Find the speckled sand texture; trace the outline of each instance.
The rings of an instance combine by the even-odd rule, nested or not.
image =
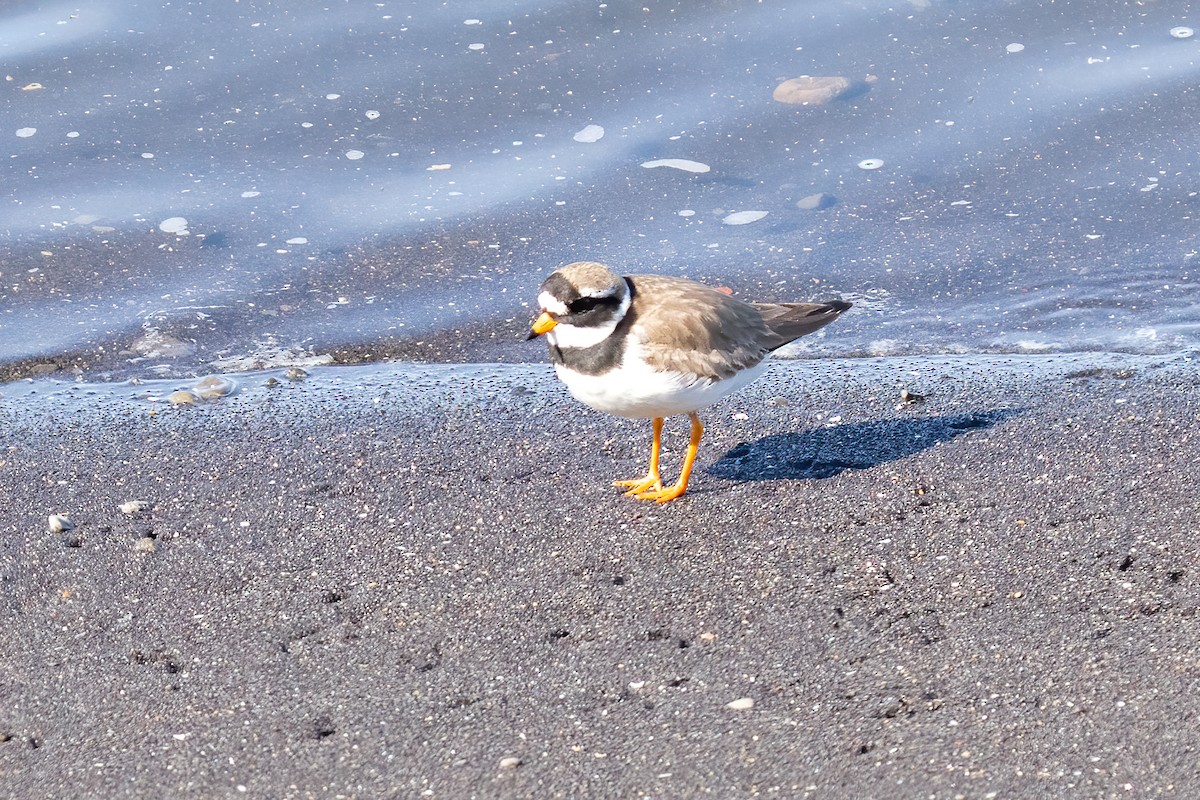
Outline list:
[[[0,389],[0,795],[7,797],[807,797],[1185,797],[1200,784],[1200,646],[1197,473],[1200,381],[1187,358],[1089,357],[858,360],[779,363],[765,381],[712,409],[691,493],[664,508],[623,498],[608,483],[643,472],[650,426],[589,413],[570,400],[542,366],[330,368],[266,389],[266,375],[239,376],[239,393],[192,409],[30,383]],[[668,423],[668,476],[674,476],[685,427]],[[77,527],[51,534],[46,519],[64,513]],[[927,398],[898,408],[901,389]],[[151,505],[127,514],[119,506],[136,499]]]

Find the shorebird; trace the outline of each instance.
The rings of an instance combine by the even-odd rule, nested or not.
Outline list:
[[[751,383],[765,372],[769,355],[778,348],[832,322],[852,305],[846,302],[764,304],[744,302],[707,285],[679,278],[649,275],[619,276],[601,263],[576,262],[556,270],[543,282],[537,299],[541,313],[532,324],[528,339],[545,335],[557,375],[573,396],[592,408],[619,416],[652,420],[652,444],[647,475],[614,483],[632,497],[664,503],[686,492],[704,429],[696,412]],[[665,417],[686,413],[691,421],[691,437],[677,482],[664,488],[658,468]]]

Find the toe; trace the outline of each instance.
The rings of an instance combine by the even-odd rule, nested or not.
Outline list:
[[[665,489],[660,487],[633,495],[638,499],[663,503],[673,500],[684,494],[685,489],[677,486],[673,486]]]

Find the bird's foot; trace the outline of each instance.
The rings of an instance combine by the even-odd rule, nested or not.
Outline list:
[[[629,489],[625,493],[626,496],[638,496],[645,492],[662,490],[661,477],[657,474],[652,472],[641,478],[626,480],[619,480],[614,482],[614,486]]]
[[[640,500],[654,501],[658,503],[665,503],[675,499],[683,495],[686,491],[686,485],[677,484],[666,488],[651,488],[633,495]]]

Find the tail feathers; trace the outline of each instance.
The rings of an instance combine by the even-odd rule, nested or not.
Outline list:
[[[834,321],[844,312],[852,307],[851,303],[837,300],[823,303],[815,303],[755,304],[762,316],[765,323],[777,341],[772,343],[771,350],[776,349],[796,339],[813,332]]]

